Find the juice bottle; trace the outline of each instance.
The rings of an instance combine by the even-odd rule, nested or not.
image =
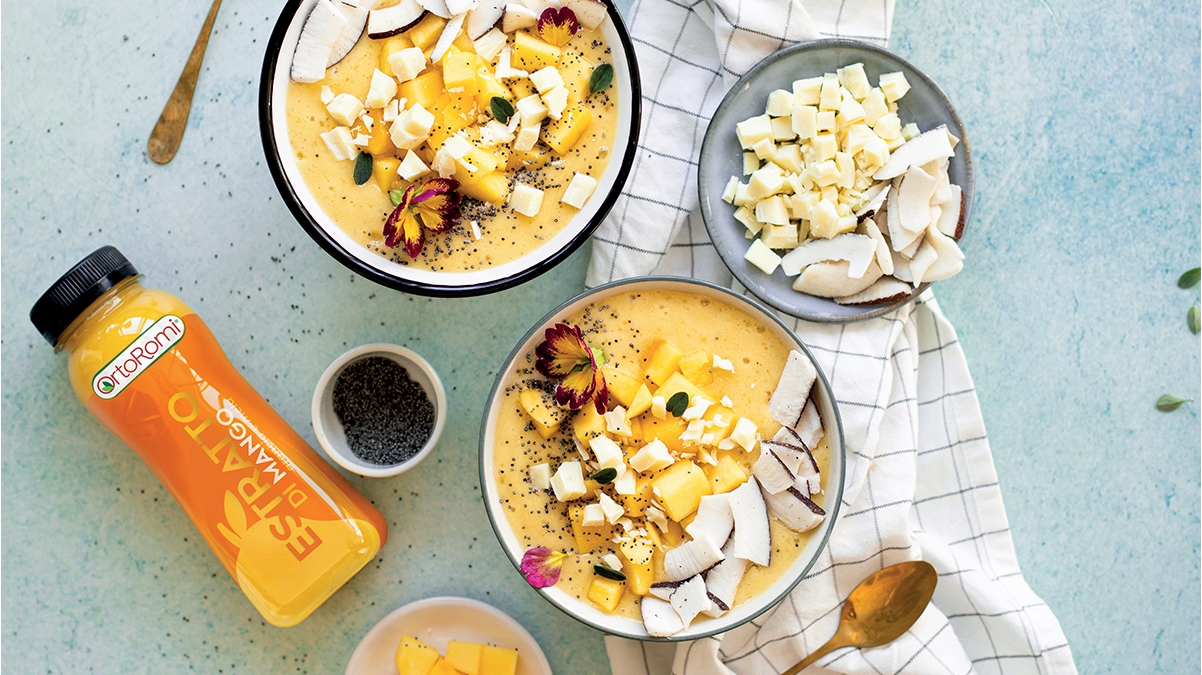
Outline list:
[[[94,417],[141,456],[180,505],[251,602],[268,622],[283,627],[298,624],[372,559],[387,540],[387,525],[377,510],[308,446],[233,367],[205,323],[183,301],[168,293],[143,287],[135,267],[113,247],[101,247],[71,269],[36,302],[30,319],[57,351],[66,350],[71,387]]]

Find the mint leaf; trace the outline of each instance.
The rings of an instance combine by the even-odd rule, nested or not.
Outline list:
[[[602,63],[594,69],[590,77],[589,84],[590,94],[595,94],[609,87],[612,81],[614,74],[614,70],[612,65],[608,63]]]
[[[1183,403],[1192,402],[1192,399],[1187,399],[1170,394],[1164,394],[1156,401],[1156,408],[1162,412],[1171,412],[1180,407]]]
[[[363,185],[369,180],[372,174],[373,159],[370,153],[360,151],[354,163],[353,178],[356,185]]]

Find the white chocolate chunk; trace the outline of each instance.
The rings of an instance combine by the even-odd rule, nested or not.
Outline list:
[[[599,527],[606,524],[606,512],[600,504],[589,504],[584,507],[581,522],[581,526],[586,527]]]
[[[774,252],[759,239],[755,239],[752,243],[745,255],[744,258],[760,269],[765,273],[771,275],[780,264],[781,257]]]
[[[670,466],[675,461],[667,447],[663,442],[657,438],[642,448],[630,458],[629,463],[630,467],[639,472],[656,471]]]
[[[758,439],[757,434],[758,428],[756,424],[747,418],[740,418],[731,432],[729,437],[746,451],[750,452],[754,447]]]
[[[400,165],[399,169],[399,173],[404,180],[411,182],[429,173],[430,169],[415,152],[411,150],[406,152],[405,156]]]
[[[514,211],[529,217],[534,217],[540,211],[544,193],[542,190],[516,182],[509,196],[509,204]]]
[[[402,83],[416,78],[425,68],[428,62],[425,54],[420,48],[410,47],[392,54],[387,58],[397,80]]]
[[[586,494],[586,490],[580,461],[563,462],[551,478],[551,487],[558,501],[568,501],[582,497]]]
[[[548,463],[544,462],[530,467],[529,474],[532,487],[537,490],[543,490],[550,489],[552,473]]]
[[[766,108],[766,113],[773,117],[783,117],[791,114],[791,110],[794,104],[794,96],[792,92],[785,90],[773,90],[768,96]]]
[[[553,66],[547,66],[530,74],[529,78],[531,82],[535,87],[540,95],[545,93],[556,87],[560,87],[564,86],[564,82],[558,69]]]
[[[320,134],[320,136],[336,160],[340,160],[352,159],[357,155],[358,151],[354,144],[352,136],[348,127],[343,126],[339,126],[330,131]]]
[[[887,101],[891,103],[896,101],[901,98],[910,90],[910,86],[904,74],[900,72],[882,74],[879,79],[880,88],[884,94]]]
[[[579,209],[583,207],[585,203],[594,191],[597,185],[597,181],[589,175],[577,172],[573,176],[561,200],[561,202]],[[728,184],[728,189],[731,191],[733,199],[733,189]]]
[[[363,104],[354,96],[350,94],[345,93],[335,96],[326,108],[331,117],[339,124],[348,127],[354,125],[358,117],[363,113],[364,109]]]

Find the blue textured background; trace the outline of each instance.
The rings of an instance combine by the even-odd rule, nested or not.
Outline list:
[[[527,327],[550,307],[582,289],[587,248],[535,282],[485,299],[435,300],[406,296],[358,279],[319,250],[284,208],[263,163],[255,110],[262,51],[278,11],[274,5],[226,0],[210,45],[183,148],[171,165],[156,167],[145,156],[146,137],[172,88],[208,7],[204,0],[163,3],[3,0],[2,158],[2,492],[3,670],[13,673],[242,672],[340,673],[359,638],[383,615],[406,602],[436,594],[463,594],[501,606],[534,632],[558,674],[608,672],[600,635],[565,618],[524,586],[495,542],[479,502],[475,456],[482,405],[496,366]],[[1058,613],[1082,673],[1199,672],[1199,403],[1162,415],[1152,405],[1164,391],[1199,399],[1199,340],[1186,329],[1185,313],[1200,293],[1176,289],[1176,276],[1199,263],[1199,8],[1197,3],[1055,1],[973,2],[899,0],[891,46],[939,81],[960,110],[976,152],[978,195],[963,274],[936,287],[942,307],[958,328],[977,385],[1021,562],[1030,584]],[[64,366],[33,330],[26,315],[36,297],[77,259],[103,243],[116,244],[146,273],[146,283],[178,293],[203,315],[246,375],[308,439],[310,391],[327,363],[350,346],[377,341],[402,343],[423,353],[443,375],[451,401],[450,423],[436,454],[411,473],[385,480],[354,479],[393,524],[390,543],[378,559],[301,626],[285,630],[265,626],[149,471],[87,415],[68,387]]]

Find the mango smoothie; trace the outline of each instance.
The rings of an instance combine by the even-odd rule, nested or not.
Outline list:
[[[603,415],[589,402],[575,412],[555,403],[552,383],[539,372],[537,350],[520,357],[503,393],[496,423],[494,477],[505,520],[525,549],[543,547],[567,553],[556,587],[608,613],[639,620],[642,604],[652,596],[665,597],[682,579],[671,580],[672,551],[690,545],[693,522],[701,517],[700,500],[733,493],[752,479],[761,451],[753,442],[750,451],[740,444],[750,428],[753,438],[771,439],[782,427],[769,413],[769,402],[792,349],[766,325],[737,307],[710,296],[672,290],[634,291],[619,289],[571,314],[563,323],[579,327],[583,337],[601,359],[608,393],[608,413]],[[769,564],[748,566],[727,609],[762,593],[793,565],[813,533],[793,531],[772,517],[768,526],[771,545]],[[582,463],[583,491],[571,492],[560,477],[563,466]],[[825,487],[830,458],[825,438],[810,448]],[[622,453],[615,463],[604,456],[611,441]],[[600,522],[586,513],[593,503],[607,514]],[[642,457],[654,447],[663,459],[658,465]],[[825,503],[825,493],[817,490],[809,497],[819,506]],[[619,468],[622,476],[603,475],[603,466]]]
[[[429,12],[416,25],[398,34],[374,40],[366,30],[348,54],[316,82],[289,82],[287,97],[288,136],[304,181],[327,216],[355,241],[390,261],[417,269],[452,273],[477,271],[510,262],[537,249],[565,228],[592,195],[616,144],[618,101],[616,86],[595,89],[594,71],[613,60],[601,29],[582,27],[563,44],[545,41],[536,26],[504,33],[498,27],[474,41],[457,25]],[[388,222],[411,185],[419,195],[434,179],[451,179],[459,199],[452,218],[425,212],[422,223],[393,227]],[[454,40],[440,52],[440,41],[454,32]]]

